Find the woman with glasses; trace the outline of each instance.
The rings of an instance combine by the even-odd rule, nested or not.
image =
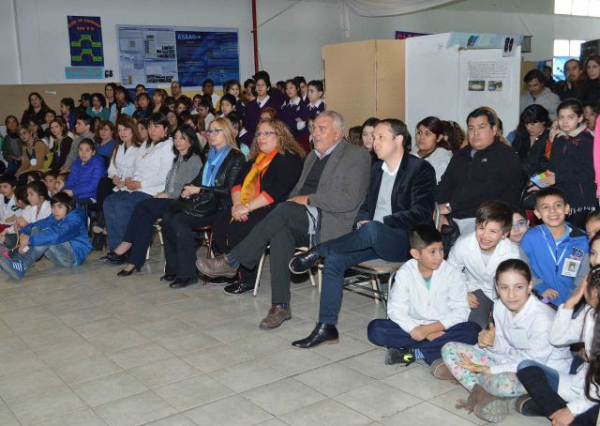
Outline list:
[[[216,197],[219,211],[231,211],[231,199],[229,195],[245,160],[244,155],[238,150],[235,138],[235,132],[228,119],[224,118],[216,118],[211,123],[207,132],[210,146],[207,159],[199,174],[189,184],[185,185],[181,194],[181,198],[190,198],[197,194],[204,188],[212,188]],[[165,258],[166,259],[165,274],[160,281],[169,282],[172,288],[183,288],[197,282],[195,263],[196,257],[194,230],[200,227],[212,225],[216,214],[209,214],[203,217],[194,217],[183,211],[167,211],[163,216],[162,226],[163,230]]]
[[[299,180],[303,165],[304,149],[299,145],[283,122],[266,120],[259,123],[249,155],[249,160],[244,166],[231,193],[232,210],[220,212],[213,223],[213,240],[217,253],[228,253],[249,234],[256,224],[263,220],[268,220],[267,216],[277,204],[286,200],[289,193]],[[240,267],[238,278],[224,288],[225,294],[238,295],[253,290],[256,278],[256,271]]]

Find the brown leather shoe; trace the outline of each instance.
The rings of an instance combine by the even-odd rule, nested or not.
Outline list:
[[[201,259],[196,261],[196,266],[201,273],[208,276],[213,278],[222,276],[231,278],[236,276],[239,265],[237,266],[231,266],[226,256],[224,255],[219,255],[212,259]]]
[[[271,329],[279,327],[283,322],[292,318],[291,308],[285,309],[280,305],[276,304],[271,307],[267,316],[260,322],[259,328],[263,330]]]

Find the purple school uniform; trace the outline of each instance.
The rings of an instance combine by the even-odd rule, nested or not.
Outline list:
[[[302,119],[303,115],[304,103],[299,97],[297,103],[292,103],[288,100],[282,106],[280,112],[280,118],[287,126],[291,132],[293,136],[297,139],[301,136],[301,132],[298,128],[297,118],[303,121]]]
[[[275,111],[279,112],[281,105],[277,103],[278,101],[269,96],[268,100],[261,107],[256,99],[255,99],[247,104],[245,114],[245,118],[243,122],[244,126],[247,130],[253,137],[260,118],[260,113],[262,109],[269,107],[275,109]]]

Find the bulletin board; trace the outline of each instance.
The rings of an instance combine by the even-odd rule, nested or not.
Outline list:
[[[150,89],[167,85],[176,80],[183,86],[190,88],[199,88],[204,80],[209,78],[213,80],[216,86],[221,86],[227,81],[233,79],[239,80],[239,55],[238,28],[173,27],[117,25],[117,31],[121,84],[127,87],[134,87],[138,84],[143,84]]]

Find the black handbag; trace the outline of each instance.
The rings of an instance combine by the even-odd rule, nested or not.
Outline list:
[[[457,224],[456,224],[449,215],[448,219],[450,224],[445,224],[441,227],[440,231],[442,235],[442,239],[444,250],[444,259],[447,259],[452,248],[460,236],[460,230]]]
[[[188,198],[179,197],[172,205],[170,209],[176,212],[182,212],[193,217],[204,217],[209,216],[217,212],[218,208],[218,203],[216,195],[212,188],[205,187],[201,187],[200,192]]]

